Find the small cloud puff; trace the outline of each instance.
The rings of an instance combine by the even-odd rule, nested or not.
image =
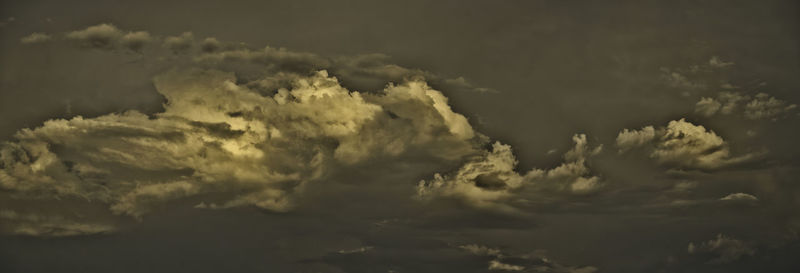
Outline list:
[[[491,260],[489,263],[488,269],[490,270],[494,270],[515,271],[521,271],[525,269],[525,267],[523,266],[509,264],[501,262],[497,260]]]
[[[53,38],[49,34],[36,32],[24,37],[20,39],[20,42],[24,44],[37,44],[47,42],[51,40]]]
[[[176,36],[170,36],[164,39],[163,47],[169,49],[175,54],[185,53],[192,48],[194,41],[194,36],[192,32],[184,32],[180,35]]]
[[[221,49],[221,43],[215,38],[211,37],[204,39],[200,46],[201,51],[207,53],[212,53],[217,51]]]
[[[715,68],[722,68],[732,66],[736,63],[732,62],[728,62],[724,61],[720,58],[717,56],[712,56],[710,60],[708,61],[708,65]]]
[[[476,244],[468,244],[466,245],[462,245],[458,247],[474,255],[485,256],[494,256],[498,257],[503,255],[500,249],[494,248],[489,247]]]
[[[365,253],[372,250],[374,248],[371,246],[365,246],[361,247],[353,249],[344,249],[337,251],[337,253],[342,254],[354,254]]]
[[[148,43],[152,40],[151,36],[148,32],[142,31],[138,31],[136,32],[132,32],[128,33],[121,37],[120,43],[123,47],[128,49],[134,52],[141,52]]]

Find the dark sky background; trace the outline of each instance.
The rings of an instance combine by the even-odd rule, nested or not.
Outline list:
[[[800,169],[799,126],[800,6],[796,1],[22,1],[0,1],[0,169],[0,272],[761,272],[796,272],[800,270]],[[304,98],[305,92],[334,92],[328,97]]]

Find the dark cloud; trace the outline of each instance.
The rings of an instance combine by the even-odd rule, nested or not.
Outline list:
[[[211,53],[216,51],[220,49],[221,45],[219,41],[216,38],[210,37],[208,38],[207,38],[201,43],[200,47],[203,52]]]
[[[709,253],[718,256],[709,261],[709,263],[727,263],[732,262],[746,256],[752,256],[756,253],[755,249],[744,242],[739,240],[722,234],[718,234],[715,239],[703,242],[697,244],[693,243],[689,243],[687,250],[689,254],[694,254]]]

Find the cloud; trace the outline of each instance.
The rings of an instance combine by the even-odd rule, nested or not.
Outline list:
[[[638,130],[631,130],[625,129],[618,134],[616,143],[621,152],[637,148],[642,148],[648,151],[649,157],[664,165],[677,168],[711,170],[749,161],[757,157],[756,152],[739,156],[732,155],[728,144],[720,136],[700,125],[691,124],[684,119],[669,121],[667,126],[655,129],[651,125]]]
[[[703,83],[692,80],[688,77],[686,72],[676,71],[670,70],[672,69],[662,68],[661,71],[661,77],[664,82],[669,86],[675,88],[686,90],[692,90],[703,89],[707,86]]]
[[[459,248],[473,255],[489,258],[488,265],[488,270],[517,271],[522,271],[528,269],[526,272],[544,272],[567,273],[591,273],[596,272],[598,268],[591,266],[566,266],[550,259],[545,256],[547,251],[543,250],[537,250],[529,253],[521,254],[515,254],[504,251],[498,248],[489,247],[477,244],[460,245]]]
[[[200,48],[202,52],[211,53],[217,51],[221,49],[221,44],[216,38],[210,37],[208,38],[207,38],[201,42]]]
[[[633,148],[641,146],[650,142],[654,140],[656,132],[653,126],[647,126],[639,130],[631,130],[625,129],[619,133],[616,139],[616,145],[620,148],[620,152]]]
[[[725,201],[758,201],[757,197],[753,195],[744,193],[732,193],[720,199],[720,200]]]
[[[176,36],[169,36],[165,38],[163,43],[163,47],[169,49],[175,54],[185,53],[193,47],[194,40],[194,36],[192,32],[184,32],[180,35]]]
[[[94,48],[109,49],[113,49],[118,39],[123,36],[122,31],[112,24],[98,24],[100,25],[91,26],[83,30],[70,32],[65,36],[68,38],[79,42],[84,46]]]
[[[35,44],[47,42],[51,40],[52,38],[49,34],[36,32],[24,37],[20,39],[20,42],[24,44]]]
[[[345,249],[337,251],[337,253],[342,254],[352,254],[365,253],[372,250],[374,248],[370,246],[363,246],[365,247],[361,247],[353,249]]]
[[[488,269],[491,270],[495,270],[516,271],[520,271],[525,269],[525,267],[521,266],[503,263],[497,260],[491,260],[489,263]]]
[[[717,94],[717,99],[704,97],[696,104],[695,112],[699,113],[705,116],[711,116],[718,113],[726,115],[732,114],[740,108],[740,103],[749,99],[749,97],[738,92],[721,92]]]
[[[141,52],[144,48],[144,47],[150,43],[152,39],[150,33],[143,31],[138,31],[136,32],[132,32],[128,33],[121,37],[120,44],[125,48],[130,50],[134,52]]]
[[[444,84],[460,89],[470,89],[478,92],[495,93],[499,91],[490,88],[480,87],[476,86],[463,77],[458,77],[451,79],[444,79]]]
[[[715,68],[722,68],[732,66],[735,64],[732,62],[726,62],[721,59],[717,56],[712,56],[710,60],[708,61],[708,65]]]
[[[98,24],[100,25],[90,26],[83,30],[73,31],[66,34],[66,38],[70,40],[77,41],[82,47],[110,50],[114,50],[120,48],[129,50],[133,52],[141,53],[143,48],[152,41],[151,35],[145,31],[124,32],[112,24]]]
[[[485,256],[502,256],[501,250],[496,248],[492,248],[485,246],[474,244],[468,244],[466,245],[462,245],[458,247],[464,250],[465,250],[474,255]]]
[[[792,111],[797,108],[797,104],[790,104],[785,101],[772,97],[765,93],[758,93],[753,100],[752,100],[745,105],[744,116],[749,119],[753,120],[762,119],[767,119],[774,120]]]
[[[105,205],[110,214],[131,216],[139,219],[170,202],[192,198],[197,208],[216,209],[249,206],[280,212],[291,210],[298,196],[316,181],[377,158],[396,160],[431,160],[455,162],[483,153],[489,138],[473,130],[466,117],[453,111],[446,96],[429,85],[428,79],[443,87],[474,88],[464,79],[448,80],[430,73],[401,67],[388,62],[388,56],[376,54],[326,58],[314,54],[269,47],[254,50],[245,44],[222,43],[214,38],[203,39],[196,51],[192,32],[185,32],[181,35],[163,38],[163,46],[194,64],[195,68],[176,70],[158,75],[154,81],[157,92],[165,98],[164,111],[147,115],[134,111],[107,114],[91,118],[78,117],[48,120],[40,127],[19,130],[12,141],[0,145],[0,188],[18,200],[49,200],[78,199]],[[111,24],[101,24],[66,33],[65,38],[85,48],[115,51],[120,49],[143,54],[160,54],[158,50],[143,52],[149,45],[161,39],[145,31],[124,31]],[[348,85],[358,86],[363,79],[378,88],[359,93]],[[592,187],[594,179],[576,183],[576,188]],[[329,76],[328,71],[336,71],[338,77]]]
[[[701,242],[697,244],[690,242],[687,248],[688,254],[711,254],[716,257],[708,261],[708,263],[715,264],[729,263],[740,259],[745,256],[753,256],[755,253],[755,249],[745,242],[739,240],[719,233],[716,238],[705,242]]]
[[[111,24],[100,24],[81,30],[67,33],[67,39],[77,41],[82,47],[110,50],[121,48],[137,53],[143,53],[144,48],[157,40],[163,40],[162,47],[167,49],[173,54],[172,58],[187,58],[198,66],[210,69],[220,69],[237,73],[240,81],[247,82],[248,87],[272,91],[275,86],[267,79],[278,73],[291,74],[296,77],[305,77],[313,75],[317,70],[325,70],[337,76],[342,85],[354,91],[366,91],[373,92],[382,90],[389,83],[400,83],[413,80],[424,81],[438,88],[457,91],[496,92],[492,89],[477,86],[462,77],[448,78],[418,69],[411,69],[391,63],[388,54],[363,54],[330,58],[310,53],[271,47],[254,48],[244,43],[224,43],[213,37],[209,37],[196,44],[194,34],[187,31],[175,36],[155,37],[144,31],[126,32]],[[159,56],[160,51],[147,52]],[[196,45],[199,50],[192,50]]]
[[[797,108],[797,104],[790,104],[786,101],[780,100],[765,93],[759,93],[752,97],[743,94],[738,92],[719,92],[716,98],[704,97],[695,104],[695,112],[708,117],[718,114],[728,115],[733,114],[739,114],[750,120],[775,120],[785,117]]]
[[[204,53],[194,57],[194,61],[201,64],[219,65],[219,64],[243,62],[256,64],[264,66],[259,68],[272,72],[290,72],[303,74],[315,71],[319,69],[326,69],[330,67],[330,61],[315,54],[301,52],[291,51],[284,48],[275,48],[267,46],[260,49],[238,48],[233,48],[224,50],[204,51]],[[184,39],[173,38],[174,43],[181,41],[187,43],[191,37]],[[203,41],[206,46],[214,44],[213,42]],[[185,51],[189,47],[181,49]],[[387,84],[384,81],[383,85]]]
[[[417,155],[422,157],[455,160],[476,152],[485,139],[473,130],[465,117],[451,110],[446,97],[423,82],[413,81],[388,86],[380,93],[364,94],[347,90],[323,70],[312,76],[293,79],[291,88],[282,88],[273,94],[265,95],[237,84],[237,78],[231,73],[207,70],[169,72],[154,79],[156,88],[167,100],[163,112],[148,116],[135,111],[105,115],[94,118],[55,119],[45,122],[43,126],[19,131],[14,142],[5,143],[0,150],[0,187],[18,198],[56,199],[70,197],[106,203],[112,213],[139,217],[168,201],[197,196],[209,208],[248,206],[283,212],[293,207],[292,198],[309,184],[331,172],[375,158]]]
[[[88,235],[107,233],[116,229],[111,225],[95,223],[89,223],[66,218],[59,215],[42,215],[30,213],[20,213],[14,210],[4,209],[0,211],[0,231],[9,234],[44,237],[58,237]]]
[[[687,67],[672,67],[674,68],[664,67],[659,68],[661,72],[660,79],[668,86],[683,91],[682,96],[689,96],[691,91],[702,91],[714,86],[718,86],[720,84],[711,80],[719,76],[719,73],[735,64],[732,62],[727,62],[716,56],[712,56],[709,60],[698,64],[694,64]],[[724,83],[723,86],[731,88],[734,87],[728,83]]]
[[[532,169],[523,175],[515,171],[517,161],[511,150],[511,146],[496,142],[492,145],[492,149],[470,159],[457,170],[443,175],[438,173],[434,175],[433,179],[420,181],[417,188],[417,196],[424,201],[439,198],[454,198],[464,201],[467,205],[480,208],[489,208],[506,210],[510,209],[507,201],[525,188],[537,192],[554,192],[574,194],[580,194],[595,191],[600,187],[600,177],[592,175],[586,163],[587,158],[598,153],[602,150],[602,146],[590,148],[584,134],[572,136],[575,146],[564,155],[565,162],[555,168],[546,170],[538,169]]]
[[[327,58],[311,53],[292,51],[282,48],[265,47],[260,49],[252,49],[242,45],[234,46],[229,45],[222,49],[216,41],[207,41],[203,43],[209,47],[193,60],[202,65],[233,66],[237,64],[247,63],[260,65],[259,71],[279,71],[285,73],[293,73],[301,76],[318,69],[325,69],[339,78],[344,86],[361,91],[375,91],[383,89],[387,83],[397,83],[414,80],[425,81],[448,90],[486,92],[494,91],[488,88],[477,87],[462,77],[452,79],[442,77],[426,71],[407,68],[389,62],[390,56],[382,54],[362,54],[351,56],[343,56],[332,58]],[[265,89],[273,88],[271,82],[261,82],[253,81],[253,85]],[[247,71],[249,74],[258,72]]]
[[[358,54],[360,55],[332,58],[330,70],[337,75],[341,75],[346,84],[351,84],[357,88],[371,90],[380,87],[386,82],[400,82],[407,79],[423,79],[437,85],[447,89],[447,90],[481,92],[495,92],[497,91],[489,88],[476,86],[463,77],[451,78],[443,77],[430,72],[417,69],[412,69],[403,67],[390,62],[390,56],[383,54]]]

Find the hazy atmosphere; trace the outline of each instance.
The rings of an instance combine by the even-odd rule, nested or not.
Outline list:
[[[0,272],[429,272],[686,273],[735,272],[800,272],[800,108],[800,3],[793,1],[566,1],[544,0],[490,1],[78,1],[0,0]]]

